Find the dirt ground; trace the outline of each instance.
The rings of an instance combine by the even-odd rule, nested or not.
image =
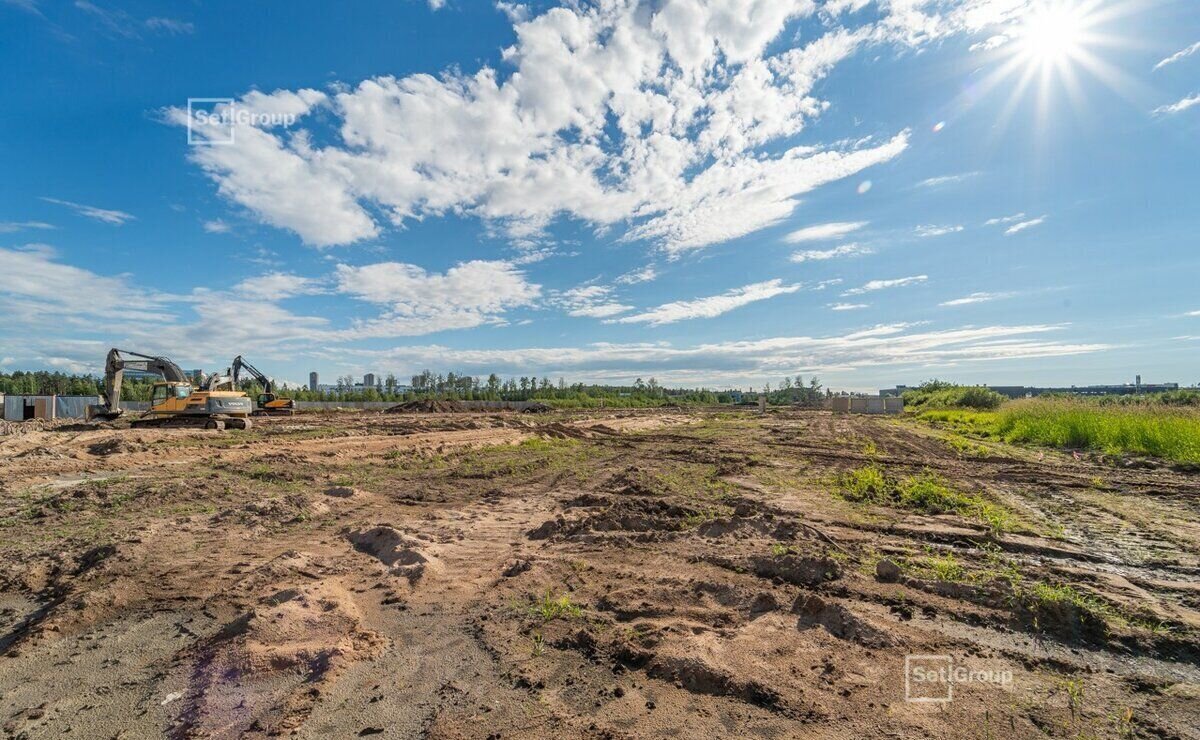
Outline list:
[[[262,421],[250,431],[137,430],[69,424],[0,437],[0,736],[21,738],[264,737],[526,738],[911,737],[1200,737],[1200,475],[1147,460],[1121,460],[971,440],[912,421],[800,411],[745,412],[660,410],[540,414],[316,414]],[[844,472],[870,466],[897,477],[930,475],[1009,514],[1002,529],[971,516],[850,502],[841,488]],[[920,681],[919,665],[955,667],[950,702],[906,702],[906,676],[911,697],[939,698],[946,684]]]

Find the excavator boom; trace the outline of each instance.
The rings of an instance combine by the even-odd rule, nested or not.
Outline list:
[[[106,359],[104,396],[103,403],[94,408],[93,415],[111,418],[115,418],[124,412],[120,407],[120,399],[124,373],[128,370],[157,374],[167,382],[187,382],[188,378],[179,366],[167,358],[147,355],[113,348],[109,352]]]

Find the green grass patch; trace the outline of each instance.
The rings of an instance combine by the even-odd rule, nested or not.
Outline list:
[[[953,513],[983,522],[993,534],[1014,529],[1016,524],[1014,517],[1006,509],[979,496],[968,495],[953,489],[939,476],[929,471],[900,478],[888,475],[879,465],[872,464],[845,472],[837,480],[840,495],[849,501],[901,507],[931,514]]]

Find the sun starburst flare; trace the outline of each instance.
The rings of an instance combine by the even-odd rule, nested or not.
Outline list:
[[[1006,43],[982,43],[995,67],[974,91],[977,97],[982,97],[1009,81],[1015,80],[1001,118],[1001,123],[1006,123],[1019,103],[1024,100],[1031,86],[1037,89],[1037,117],[1042,124],[1058,106],[1064,93],[1073,109],[1081,109],[1084,105],[1083,74],[1087,75],[1109,88],[1123,93],[1135,85],[1124,73],[1103,58],[1104,51],[1126,43],[1110,30],[1115,19],[1134,11],[1138,0],[1037,0],[999,36],[993,37]]]

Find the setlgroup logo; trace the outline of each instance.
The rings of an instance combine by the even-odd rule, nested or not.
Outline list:
[[[245,106],[232,98],[187,98],[187,144],[198,146],[209,146],[232,145],[236,143],[236,132],[239,127],[269,128],[294,125],[298,116],[292,112],[260,110]]]
[[[913,703],[950,703],[954,697],[955,684],[984,683],[1009,688],[1012,683],[1012,671],[1008,669],[979,669],[955,664],[952,655],[907,655],[905,659],[905,701]]]
[[[187,98],[187,140],[189,145],[203,146],[224,145],[231,145],[235,143],[235,107],[233,98]]]

